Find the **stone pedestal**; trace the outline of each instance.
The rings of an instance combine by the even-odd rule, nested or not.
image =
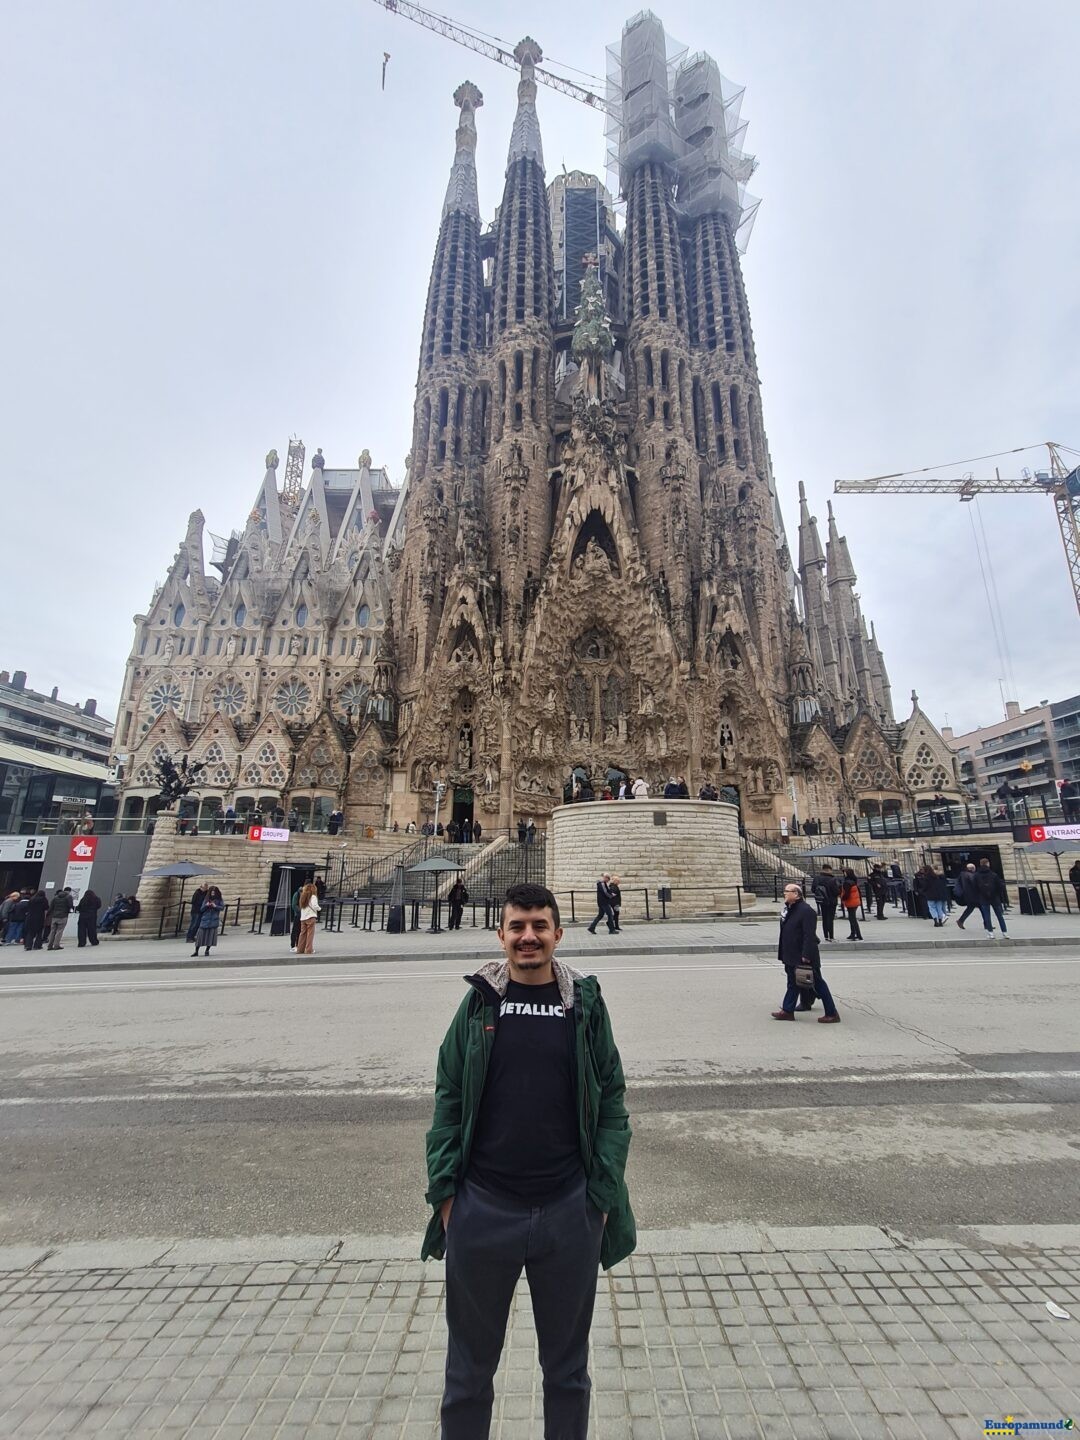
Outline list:
[[[592,894],[602,872],[618,874],[624,895],[647,888],[654,913],[661,913],[656,891],[663,886],[672,889],[667,914],[684,915],[739,910],[738,889],[742,879],[737,808],[727,803],[693,800],[640,799],[631,801],[599,801],[557,807],[547,823],[548,884],[559,896],[571,890]],[[743,908],[753,903],[753,896],[742,895]]]

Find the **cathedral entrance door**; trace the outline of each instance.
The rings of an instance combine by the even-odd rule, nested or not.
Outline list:
[[[455,787],[454,792],[451,818],[460,829],[467,818],[472,825],[473,819],[474,791],[468,787]]]

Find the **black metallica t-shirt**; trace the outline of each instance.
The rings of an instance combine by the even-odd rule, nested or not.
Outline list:
[[[557,982],[535,987],[511,981],[501,1007],[468,1170],[485,1186],[539,1204],[568,1184],[582,1168],[577,1117],[572,1013],[565,1013]]]

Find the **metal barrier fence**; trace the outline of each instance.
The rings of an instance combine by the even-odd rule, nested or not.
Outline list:
[[[393,904],[389,895],[328,896],[324,898],[318,929],[341,934],[344,928],[396,932],[425,930],[437,934],[448,928],[449,906],[444,896],[408,897],[401,906]],[[744,887],[738,885],[707,887],[661,887],[652,891],[644,887],[623,890],[620,919],[637,922],[668,919],[668,907],[693,896],[730,896],[730,906],[720,912],[703,904],[700,914],[744,915]],[[237,900],[225,903],[217,938],[227,938],[228,931],[240,928],[251,934],[289,934],[291,922],[287,908],[265,901]],[[560,908],[562,924],[591,920],[596,912],[595,888],[554,892]],[[501,922],[502,898],[489,895],[473,899],[463,907],[461,924],[493,931]],[[157,939],[174,938],[187,933],[192,919],[188,902],[175,902],[160,910]]]

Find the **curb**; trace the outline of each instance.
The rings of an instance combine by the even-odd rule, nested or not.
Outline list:
[[[137,971],[253,968],[268,967],[385,964],[389,962],[418,963],[452,959],[468,963],[493,959],[493,947],[472,950],[389,952],[377,955],[319,954],[308,957],[289,954],[228,959],[178,957],[168,960],[137,960],[109,962],[64,963],[40,966],[6,966],[0,961],[0,979],[5,976]],[[610,957],[698,956],[737,954],[776,956],[776,943],[744,943],[688,944],[579,949],[565,946],[559,950],[560,959],[591,960]],[[985,950],[985,939],[965,936],[949,940],[922,941],[908,946],[902,942],[866,940],[860,953]],[[1080,947],[1080,935],[1075,936],[1025,937],[1008,941],[997,953],[1009,950]],[[844,954],[849,952],[828,950],[822,956]]]
[[[405,1235],[260,1235],[224,1239],[211,1237],[78,1242],[50,1246],[25,1244],[0,1247],[0,1273],[36,1271],[44,1274],[236,1264],[303,1264],[358,1262],[419,1262],[421,1230]],[[872,1251],[1034,1251],[1059,1250],[1080,1251],[1080,1224],[956,1226],[947,1237],[911,1237],[872,1225],[798,1227],[736,1222],[722,1225],[641,1231],[635,1253],[639,1256],[809,1254],[849,1254]],[[437,1267],[430,1270],[431,1279],[439,1279],[442,1273]]]

